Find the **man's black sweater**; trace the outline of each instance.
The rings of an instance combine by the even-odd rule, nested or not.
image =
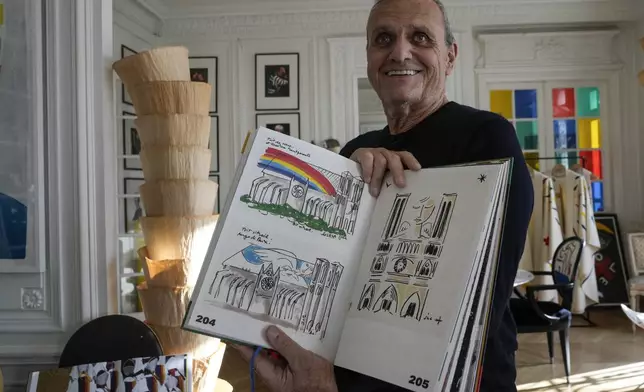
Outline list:
[[[534,202],[532,181],[513,126],[501,116],[455,103],[449,102],[409,131],[395,135],[390,134],[388,128],[363,134],[347,143],[341,151],[341,155],[349,158],[356,149],[381,147],[391,150],[411,152],[424,168],[510,157],[514,158],[507,211],[492,307],[488,336],[485,351],[482,392],[515,392],[516,369],[515,364],[515,352],[517,348],[516,326],[509,308],[509,299],[512,292],[514,280],[523,251]],[[340,392],[378,392],[402,390],[391,385],[341,368],[336,368],[336,379]],[[391,360],[383,356],[382,360]]]

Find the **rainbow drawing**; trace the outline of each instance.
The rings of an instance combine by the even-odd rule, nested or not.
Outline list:
[[[308,187],[325,194],[332,196],[336,196],[336,190],[329,180],[319,171],[309,164],[294,156],[269,146],[259,159],[258,166],[267,170],[287,176],[303,184],[308,184]]]

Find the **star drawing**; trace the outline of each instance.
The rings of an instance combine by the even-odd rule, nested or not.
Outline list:
[[[480,183],[486,182],[485,181],[487,177],[485,174],[481,174],[478,179]]]

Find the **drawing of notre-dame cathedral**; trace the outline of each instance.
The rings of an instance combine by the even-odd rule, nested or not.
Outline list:
[[[364,185],[364,181],[348,172],[335,173],[321,167],[310,164],[286,152],[269,146],[258,161],[258,165],[262,170],[262,175],[253,180],[247,196],[250,202],[262,205],[277,206],[287,206],[291,209],[283,212],[292,220],[304,219],[298,215],[294,216],[290,213],[293,210],[312,220],[321,220],[329,227],[353,234],[354,232]],[[279,214],[280,209],[271,209],[272,213]],[[312,229],[320,225],[311,225]]]
[[[324,338],[338,285],[343,271],[343,266],[338,263],[319,258],[313,263],[299,259],[292,253],[282,249],[266,248],[256,245],[249,245],[223,262],[223,269],[217,272],[209,291],[215,301],[246,313],[250,316],[266,321],[275,322],[302,332]]]
[[[364,285],[358,304],[355,305],[359,311],[368,311],[376,313],[384,312],[404,318],[413,318],[420,321],[428,293],[428,283],[434,276],[439,266],[439,261],[457,198],[457,194],[443,194],[440,202],[437,206],[431,197],[423,198],[414,205],[409,208],[411,194],[397,194],[383,229],[381,239],[371,265],[369,281]]]

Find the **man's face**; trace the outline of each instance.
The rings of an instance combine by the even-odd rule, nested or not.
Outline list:
[[[432,104],[443,98],[445,90],[445,79],[452,71],[456,53],[456,44],[451,47],[446,46],[445,29],[442,12],[433,0],[388,0],[375,7],[370,15],[367,27],[367,40],[368,78],[385,106]]]

